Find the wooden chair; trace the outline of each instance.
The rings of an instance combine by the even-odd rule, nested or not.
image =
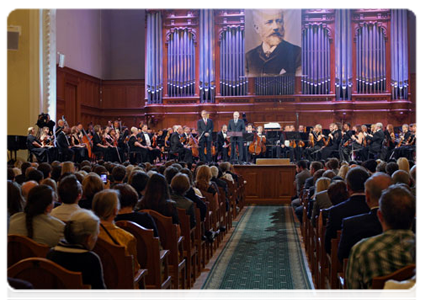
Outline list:
[[[401,281],[406,280],[412,278],[415,274],[416,270],[416,266],[415,264],[411,264],[411,265],[406,266],[390,274],[384,276],[374,277],[372,280],[372,289],[383,289],[386,281],[391,280]]]
[[[171,274],[172,280],[172,286],[174,289],[178,289],[180,285],[182,289],[186,289],[186,260],[184,259],[183,252],[184,249],[183,244],[183,236],[178,236],[178,225],[172,223],[172,218],[164,216],[157,212],[153,210],[142,210],[142,212],[145,212],[151,215],[154,219],[156,223],[158,229],[161,242],[163,248],[170,251],[169,260],[169,269]]]
[[[319,217],[316,223],[317,225],[317,240],[318,242],[317,247],[319,252],[317,262],[317,289],[326,289],[326,279],[328,278],[329,274],[326,251],[324,243],[326,227],[322,208],[319,213]]]
[[[170,289],[171,285],[171,278],[169,275],[169,269],[168,262],[169,250],[160,250],[160,240],[158,237],[154,237],[154,231],[151,229],[147,229],[133,222],[121,220],[116,222],[117,226],[131,233],[137,239],[137,257],[141,267],[148,270],[148,274],[145,279],[146,283],[146,288],[151,289]],[[163,274],[161,273],[163,268]]]
[[[337,274],[338,281],[338,285],[340,289],[347,289],[347,286],[345,281],[345,277],[346,269],[348,262],[348,258],[344,258],[342,266],[342,271]]]
[[[196,213],[197,226],[195,228],[195,244],[197,248],[198,253],[197,257],[198,261],[197,265],[198,271],[197,269],[198,274],[201,274],[202,269],[204,269],[206,264],[207,264],[206,255],[206,243],[204,239],[203,241],[203,236],[205,236],[204,231],[204,225],[202,221],[201,220],[201,216],[200,209],[196,207],[195,211]]]
[[[38,243],[31,239],[25,236],[19,235],[8,235],[8,250],[7,254],[8,258],[7,264],[9,267],[13,265],[23,259],[32,257],[36,257],[45,258],[50,249],[48,245]]]
[[[226,197],[225,190],[221,187],[219,187],[219,195],[220,215],[220,221],[222,225],[226,227],[227,231],[224,233],[227,233],[230,228],[231,225],[229,223],[229,214],[227,210],[226,212]]]
[[[102,262],[105,283],[108,289],[132,289],[145,286],[145,277],[147,274],[147,269],[139,269],[136,274],[134,271],[133,260],[132,254],[131,256],[126,255],[125,251],[125,247],[112,244],[99,237],[93,251],[98,254]]]
[[[187,277],[187,283],[188,287],[192,287],[194,283],[197,276],[197,258],[198,252],[196,246],[195,239],[195,235],[196,225],[194,228],[190,228],[190,216],[187,214],[185,209],[177,208],[179,220],[180,220],[181,232],[184,238],[184,257],[186,261],[187,269],[186,275]]]
[[[27,258],[22,260],[7,269],[8,278],[9,277],[17,279],[25,280],[31,283],[35,289],[89,289],[90,285],[84,285],[82,279],[82,272],[73,272],[68,270],[48,259],[37,257],[33,257],[31,258]]]
[[[337,254],[338,250],[338,246],[341,234],[341,230],[337,230],[337,236],[336,238],[331,240],[331,251],[330,255],[326,254],[327,255],[327,259],[329,271],[329,276],[330,288],[333,289],[337,289],[339,288],[338,283],[338,272],[342,272],[342,268],[341,264],[338,259]]]
[[[230,206],[232,210],[232,219],[235,219],[237,215],[237,211],[236,206],[237,208],[236,197],[236,189],[235,184],[231,182],[231,181],[224,178],[221,179],[223,180],[227,183],[228,187],[229,194]]]
[[[209,204],[209,209],[211,213],[209,213],[210,228],[208,229],[215,231],[219,230],[220,225],[219,220],[219,208],[216,204],[215,197],[214,195],[205,191],[201,190],[202,195],[206,198],[206,200]],[[216,250],[220,243],[221,238],[222,234],[218,234],[220,235],[214,240],[213,247],[214,251]]]

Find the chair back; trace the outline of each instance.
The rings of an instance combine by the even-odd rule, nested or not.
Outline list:
[[[25,236],[19,235],[8,235],[8,251],[7,253],[8,259],[7,263],[9,267],[13,265],[23,259],[32,257],[36,257],[45,258],[50,249],[51,248],[47,245],[35,242],[35,241]]]
[[[154,237],[154,231],[151,229],[147,229],[134,222],[123,220],[115,222],[117,226],[129,232],[136,238],[137,242],[137,255],[138,261],[142,269],[148,269],[148,274],[146,277],[146,282],[147,286],[154,286],[154,288],[160,289],[162,281],[161,274],[160,244],[160,240],[158,237]]]
[[[386,281],[391,280],[399,281],[403,281],[411,278],[415,275],[416,271],[416,267],[415,263],[410,265],[406,266],[392,273],[385,276],[376,277],[372,279],[372,289],[383,289]]]
[[[45,258],[33,257],[24,259],[15,264],[8,269],[8,277],[24,280],[30,282],[35,289],[87,289],[91,287],[88,285],[84,285],[82,279],[82,273],[70,271],[57,264],[52,261]]]
[[[99,237],[95,246],[93,250],[100,258],[103,266],[104,280],[106,285],[108,289],[134,289],[134,273],[133,260],[132,255],[130,256],[126,255],[125,247],[112,244],[103,239]]]

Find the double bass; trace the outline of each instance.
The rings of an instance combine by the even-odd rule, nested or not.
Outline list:
[[[83,134],[82,139],[82,143],[84,143],[85,144],[88,151],[88,157],[91,158],[92,158],[92,143],[91,139],[83,128],[82,127],[82,132]]]

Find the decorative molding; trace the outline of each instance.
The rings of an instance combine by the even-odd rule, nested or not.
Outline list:
[[[167,28],[182,27],[194,27],[198,26],[199,14],[199,10],[190,10],[178,9],[175,9],[171,10],[167,10],[163,11],[163,27]]]
[[[41,50],[40,57],[40,69],[42,76],[40,79],[42,84],[41,83],[42,90],[41,92],[42,104],[40,111],[49,113],[52,120],[56,120],[56,114],[57,110],[56,105],[57,98],[56,93],[57,86],[56,81],[56,18],[56,10],[52,9],[42,9],[40,12],[40,32],[42,39],[40,50]]]

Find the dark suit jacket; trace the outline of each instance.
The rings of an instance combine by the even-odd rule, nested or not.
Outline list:
[[[264,75],[273,75],[286,74],[295,75],[297,67],[301,66],[301,48],[288,42],[283,40],[267,58],[263,51],[262,44],[246,53],[246,68],[247,76],[256,77]],[[285,69],[285,72],[281,71]]]
[[[207,119],[207,124],[205,124],[203,119],[201,119],[197,122],[198,138],[202,135],[202,138],[200,139],[206,139],[204,140],[212,141],[212,135],[214,128],[213,122],[211,119]],[[209,136],[207,137],[204,135],[205,133],[209,133]],[[204,134],[202,133],[204,132]]]
[[[351,248],[358,242],[362,239],[374,236],[382,233],[382,227],[378,219],[377,214],[377,208],[370,210],[370,212],[350,217],[344,219],[342,225],[342,231],[341,238],[339,243],[338,252],[338,259],[342,262],[344,258],[348,258]]]
[[[66,134],[62,131],[56,136],[56,143],[58,148],[63,149],[68,149],[69,147],[69,146]]]
[[[224,138],[222,131],[219,131],[217,134],[216,140],[217,148],[218,151],[222,151],[221,150],[223,146],[225,141]]]
[[[378,130],[378,131],[374,133],[373,138],[371,138],[370,150],[377,152],[381,150],[382,146],[385,136],[383,131],[382,130]]]
[[[341,230],[342,222],[343,219],[348,217],[370,212],[365,200],[365,195],[354,195],[345,201],[333,206],[329,209],[328,222],[325,235],[325,249],[328,254],[331,250],[331,239],[336,238],[338,230]]]
[[[180,142],[180,138],[178,133],[177,132],[173,132],[171,136],[171,145],[170,150],[173,152],[180,152],[184,147],[182,143]]]
[[[230,119],[232,120],[229,120],[228,128],[228,132],[244,132],[245,130],[245,125],[243,120],[242,119],[238,119],[237,124],[235,124],[234,119]],[[230,139],[236,140],[239,138],[232,138]],[[242,137],[238,139],[240,139],[240,140],[244,140],[243,139]]]

